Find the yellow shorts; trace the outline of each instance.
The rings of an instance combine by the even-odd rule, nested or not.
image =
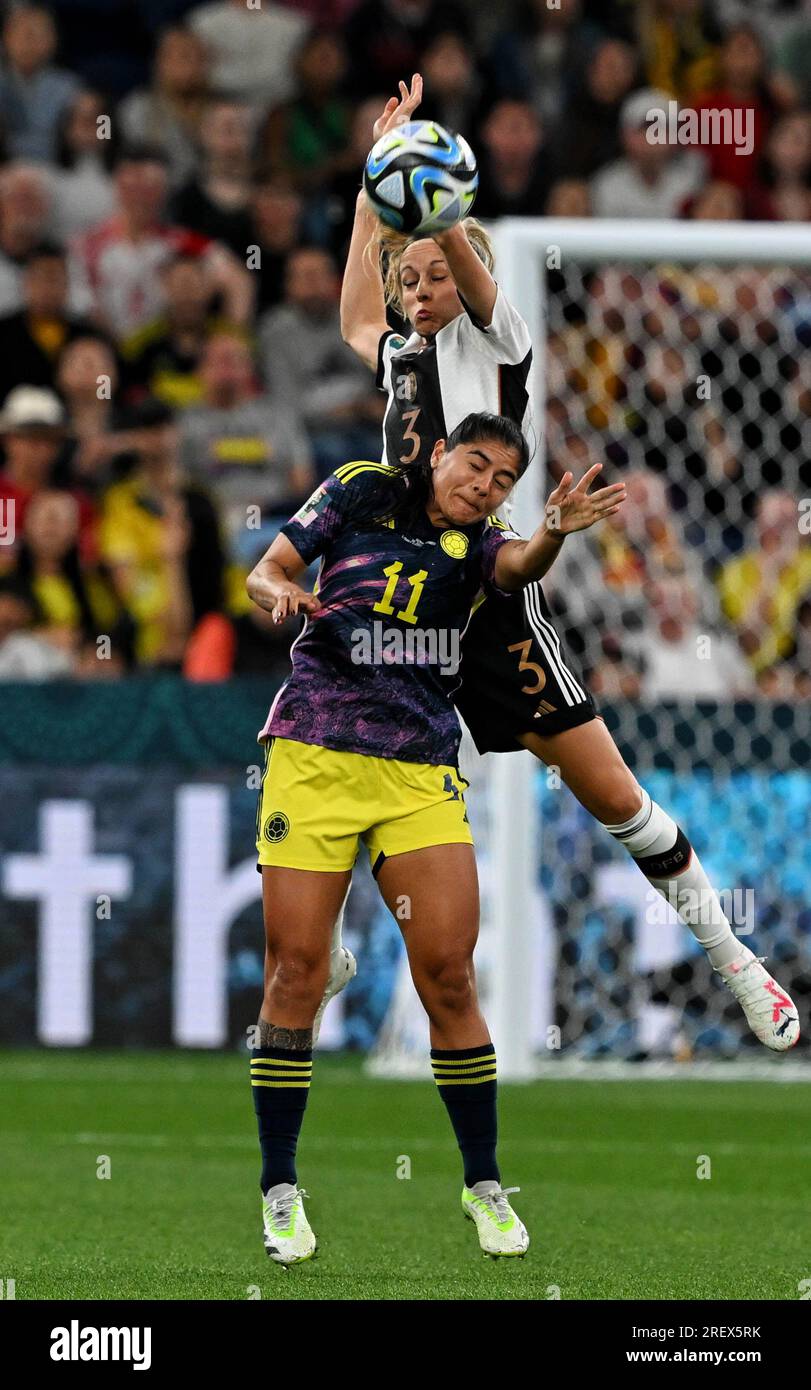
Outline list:
[[[430,846],[453,843],[473,843],[464,800],[464,789],[469,785],[456,767],[418,764],[341,751],[275,736],[266,741],[266,761],[257,805],[256,840],[259,864],[318,871],[343,871],[353,868],[362,839],[369,851],[372,870],[376,873],[386,857]]]

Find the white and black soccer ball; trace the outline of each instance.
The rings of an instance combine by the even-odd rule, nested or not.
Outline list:
[[[478,174],[475,156],[465,138],[428,119],[401,124],[383,135],[368,154],[364,174],[364,187],[373,210],[389,227],[409,235],[429,235],[447,230],[465,217],[473,205],[478,185]]]

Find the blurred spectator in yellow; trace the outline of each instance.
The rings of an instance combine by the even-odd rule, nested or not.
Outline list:
[[[10,314],[23,308],[23,268],[31,251],[46,238],[51,206],[50,188],[45,167],[11,163],[0,170],[0,314]],[[72,296],[71,308],[80,307]]]
[[[688,104],[702,117],[702,113],[737,113],[724,118],[732,125],[732,134],[745,137],[745,143],[717,136],[712,123],[709,128],[714,138],[700,146],[706,161],[710,179],[725,182],[744,192],[753,184],[775,105],[767,85],[767,59],[765,47],[756,28],[747,24],[739,24],[727,32],[721,48],[719,81],[714,86],[696,93]],[[720,115],[715,118],[718,131],[723,132]]]
[[[89,322],[70,313],[68,306],[68,281],[65,251],[55,243],[43,242],[33,248],[26,260],[22,275],[23,308],[0,318],[0,404],[14,387],[23,384],[54,387],[60,354],[68,343],[94,330]]]
[[[232,92],[249,101],[258,109],[268,109],[291,97],[294,89],[293,60],[295,51],[308,26],[306,18],[272,0],[262,0],[261,5],[246,6],[245,0],[213,0],[194,9],[187,22],[203,41],[211,56],[212,85],[217,89]]]
[[[78,93],[66,109],[60,124],[55,162],[49,169],[51,192],[51,212],[49,224],[51,235],[64,243],[113,213],[115,197],[111,171],[117,146],[115,135],[116,128],[99,94],[85,90]]]
[[[717,584],[723,611],[737,630],[741,646],[756,675],[792,655],[797,617],[803,602],[811,596],[811,546],[800,528],[802,517],[796,500],[790,493],[776,489],[764,492],[758,500],[756,544],[724,565],[718,575]]]
[[[628,43],[615,39],[608,39],[599,43],[592,53],[586,69],[584,86],[569,96],[558,121],[550,133],[549,145],[555,171],[564,179],[586,179],[604,165],[619,158],[622,153],[619,124],[622,105],[635,83],[637,60],[633,49]]]
[[[677,216],[685,200],[704,183],[703,161],[696,151],[684,151],[668,142],[651,139],[650,112],[657,111],[667,113],[668,94],[660,90],[644,89],[627,98],[622,106],[620,120],[625,156],[597,172],[591,180],[591,195],[595,215],[620,218],[665,218]]]
[[[7,569],[14,563],[25,525],[27,509],[35,496],[51,486],[54,468],[63,443],[65,428],[64,408],[55,393],[44,388],[21,385],[13,389],[6,398],[0,418],[0,431],[5,458],[0,474],[0,498],[13,513],[14,541],[0,546],[0,566]],[[78,488],[73,494],[77,504],[80,552],[83,563],[91,563],[95,557],[95,513],[89,498]]]
[[[131,476],[110,488],[103,499],[99,535],[100,554],[110,570],[120,600],[136,624],[135,653],[139,664],[179,666],[189,632],[204,614],[222,607],[224,563],[217,515],[209,497],[181,475],[178,456],[179,435],[170,410],[159,402],[143,401],[133,419],[132,451],[137,463]]]
[[[637,26],[638,40],[645,76],[650,85],[664,90],[670,96],[686,101],[714,84],[718,76],[720,32],[713,9],[708,0],[637,0]]]
[[[806,598],[799,604],[795,621],[793,665],[798,676],[803,675],[807,678],[811,675],[811,598]],[[808,698],[808,692],[804,692],[804,698]],[[800,697],[799,689],[796,696]]]
[[[94,564],[80,563],[79,544],[80,513],[76,497],[65,491],[43,488],[32,498],[26,510],[22,538],[13,573],[17,580],[27,585],[34,596],[41,618],[41,632],[55,645],[72,654],[76,653],[83,642],[95,642],[99,636],[119,637],[122,626],[126,627],[126,617],[108,575]]]
[[[48,9],[41,5],[25,4],[10,10],[2,25],[3,60],[0,69],[0,116],[10,156],[17,159],[50,161],[54,158],[58,128],[64,112],[80,87],[79,79],[74,74],[54,65],[57,37],[53,18]]]
[[[122,134],[127,143],[155,145],[162,149],[168,162],[170,184],[174,187],[180,186],[194,174],[199,156],[200,124],[210,92],[206,45],[193,30],[176,25],[163,31],[157,43],[150,88],[135,90],[120,102],[117,115]]]
[[[124,366],[123,392],[127,401],[134,402],[148,395],[156,397],[175,409],[183,409],[200,401],[203,387],[200,372],[200,360],[207,338],[226,323],[213,312],[217,289],[201,256],[178,253],[162,267],[164,309],[163,314],[123,341],[120,348]]]
[[[758,220],[811,221],[811,112],[798,110],[784,115],[775,124],[768,139],[757,182],[748,197],[748,212],[751,217]]]
[[[539,216],[543,211],[551,183],[550,162],[543,145],[543,132],[540,119],[532,106],[526,101],[504,98],[494,104],[481,128],[479,159],[479,187],[475,207],[476,215],[484,219],[493,219],[505,216]]]
[[[62,647],[55,645],[38,631],[41,615],[30,586],[14,575],[0,575],[0,681],[15,681],[51,679],[69,675],[73,665],[70,653]]]
[[[199,168],[170,201],[168,211],[170,221],[227,246],[244,266],[246,260],[247,248],[251,240],[251,223],[249,214],[252,134],[250,109],[245,103],[228,98],[214,98],[206,108],[200,127],[201,157]]]
[[[287,175],[295,186],[305,194],[320,189],[347,166],[349,159],[351,108],[343,92],[348,66],[346,47],[341,34],[317,29],[305,37],[295,59],[297,91],[289,101],[272,109],[263,121],[257,134],[256,155],[259,165],[275,174]]]
[[[71,273],[85,304],[98,318],[101,325],[120,341],[156,317],[163,309],[164,291],[161,275],[162,266],[176,253],[201,254],[217,282],[229,320],[244,323],[252,314],[254,285],[246,268],[225,247],[187,229],[166,222],[167,177],[165,159],[161,151],[147,146],[122,149],[117,157],[114,173],[117,203],[115,215],[78,238],[72,246]]]
[[[299,399],[278,404],[259,392],[249,343],[234,333],[218,332],[207,340],[201,363],[203,394],[200,404],[185,412],[181,421],[182,436],[181,456],[186,472],[214,494],[230,540],[236,544],[256,522],[256,509],[263,514],[304,498],[315,483],[311,447],[294,408]]]
[[[329,251],[301,246],[288,257],[285,286],[285,303],[264,317],[258,331],[260,358],[269,395],[279,405],[299,401],[301,417],[312,441],[318,478],[323,478],[351,458],[375,459],[380,456],[382,420],[386,402],[372,386],[368,371],[342,339],[340,324],[338,272]]]

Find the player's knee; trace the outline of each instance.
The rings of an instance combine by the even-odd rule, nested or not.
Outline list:
[[[445,1016],[465,1013],[475,1001],[475,986],[472,959],[467,955],[448,958],[430,971],[424,983],[423,1001],[430,1016],[437,1015]]]
[[[328,973],[328,953],[322,957],[296,949],[288,952],[277,952],[275,967],[268,983],[268,990],[273,993],[275,1003],[303,1004],[321,1000]]]
[[[600,787],[597,806],[592,809],[592,813],[605,825],[621,825],[630,820],[639,812],[642,804],[642,790],[629,770],[625,765],[606,777]]]

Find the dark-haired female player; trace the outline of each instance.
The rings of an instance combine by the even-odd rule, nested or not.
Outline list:
[[[470,415],[415,468],[367,462],[348,463],[331,476],[285,526],[247,581],[251,598],[279,621],[298,612],[307,619],[292,648],[293,673],[277,695],[260,736],[269,745],[256,823],[266,937],[265,992],[250,1070],[263,1159],[261,1183],[265,1246],[272,1260],[288,1265],[311,1257],[316,1247],[297,1183],[295,1154],[312,1072],[313,1024],[329,973],[331,931],[363,839],[382,895],[392,912],[407,900],[410,914],[401,924],[414,984],[429,1018],[432,1068],[464,1158],[463,1210],[476,1224],[481,1248],[492,1256],[524,1255],[529,1239],[502,1186],[496,1156],[496,1057],[476,996],[473,955],[478,929],[477,873],[457,759],[461,730],[453,705],[461,638],[480,587],[507,594],[545,573],[561,546],[560,536],[615,513],[625,496],[621,482],[588,495],[596,466],[575,487],[559,486],[549,501],[560,510],[557,536],[542,524],[528,542],[520,539],[492,515],[528,464],[528,446],[519,428],[505,417]],[[296,582],[315,557],[322,556],[316,595],[305,592]]]
[[[779,1052],[794,1046],[800,1033],[797,1008],[753,953],[735,936],[719,900],[684,832],[639,784],[622,758],[589,694],[565,658],[539,582],[510,597],[491,596],[476,610],[465,637],[462,684],[454,699],[480,753],[526,749],[556,769],[579,801],[630,854],[653,887],[670,903],[707,952],[709,960],[743,1008],[749,1026],[762,1043]],[[471,410],[498,410],[526,428],[531,347],[528,329],[492,278],[493,258],[487,236],[472,218],[433,238],[407,238],[383,229],[360,193],[340,303],[344,338],[374,371],[389,400],[384,422],[384,461],[415,465]],[[410,91],[400,83],[400,97],[389,100],[374,130],[375,140],[392,126],[411,119],[423,93],[420,76],[415,74]],[[324,1002],[344,984],[355,963],[339,945],[340,919],[333,948],[333,971]],[[390,330],[385,316],[388,301],[408,320],[413,331],[407,340]],[[387,252],[385,286],[380,274],[380,248]]]

